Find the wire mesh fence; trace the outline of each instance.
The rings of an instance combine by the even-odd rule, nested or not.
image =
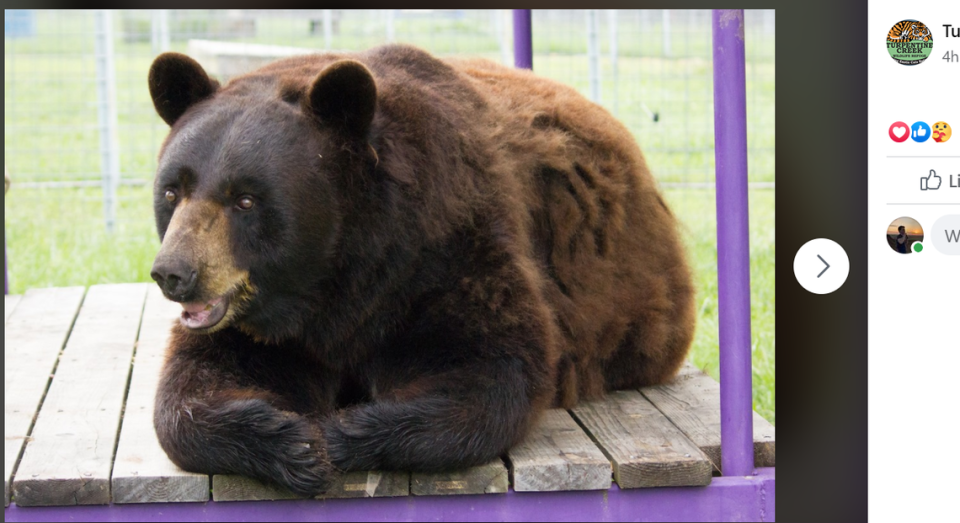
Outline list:
[[[506,10],[310,10],[304,11],[162,10],[70,11],[5,10],[4,83],[4,159],[14,183],[5,201],[5,239],[8,244],[12,293],[36,287],[146,281],[159,244],[153,223],[152,186],[157,153],[168,128],[154,112],[145,80],[154,56],[166,50],[190,53],[221,81],[283,55],[328,50],[361,50],[389,42],[411,43],[439,55],[480,56],[513,65],[512,16]],[[714,192],[711,12],[682,10],[545,10],[533,12],[533,70],[572,86],[616,115],[634,134],[680,223],[698,288],[699,319],[691,359],[716,374],[717,321],[716,236]],[[774,11],[745,11],[745,25],[749,160],[750,194],[755,397],[758,412],[774,421],[774,258],[774,183],[775,21]]]
[[[512,64],[512,24],[507,10],[313,10],[301,11],[225,10],[5,11],[5,163],[15,179],[9,212],[5,212],[11,243],[21,251],[19,238],[48,242],[29,263],[46,264],[76,243],[102,241],[104,247],[155,242],[148,198],[157,152],[168,127],[155,115],[145,82],[148,69],[156,54],[168,50],[190,53],[221,81],[283,55],[322,50],[360,50],[388,42],[408,42],[439,55],[467,54]],[[656,176],[663,186],[695,187],[713,182],[713,118],[710,11],[543,10],[533,12],[534,70],[572,86],[616,115],[635,134]],[[774,129],[775,19],[772,11],[747,11],[745,20],[751,182],[774,182]],[[102,239],[89,239],[90,230],[108,231]]]

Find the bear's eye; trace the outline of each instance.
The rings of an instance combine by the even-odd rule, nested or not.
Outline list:
[[[172,203],[176,201],[177,197],[177,195],[175,191],[171,189],[167,189],[165,193],[165,197],[168,202]]]
[[[254,201],[252,197],[248,195],[244,195],[237,199],[236,203],[236,207],[240,210],[247,211],[251,210],[254,206]]]

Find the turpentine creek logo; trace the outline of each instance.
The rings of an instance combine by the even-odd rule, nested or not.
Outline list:
[[[933,44],[933,39],[930,29],[920,21],[912,20],[903,20],[892,27],[887,36],[887,48],[889,53],[894,60],[903,65],[916,65],[927,59],[932,52]]]

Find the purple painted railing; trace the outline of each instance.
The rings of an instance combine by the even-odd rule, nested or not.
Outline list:
[[[759,469],[751,477],[717,477],[708,487],[679,487],[621,490],[614,485],[609,491],[541,492],[494,494],[467,496],[443,496],[315,501],[228,502],[152,504],[69,507],[39,507],[23,508],[12,506],[4,511],[5,521],[87,521],[94,522],[117,521],[478,521],[775,521],[775,469]]]
[[[519,68],[532,69],[533,54],[532,53],[532,29],[531,10],[527,9],[514,9],[513,14],[514,54],[515,62],[515,67]]]
[[[750,275],[748,212],[745,65],[743,10],[713,10],[713,44],[717,231],[720,376],[721,398],[721,453],[722,471],[725,476],[740,476],[750,474],[755,463],[753,458]]]

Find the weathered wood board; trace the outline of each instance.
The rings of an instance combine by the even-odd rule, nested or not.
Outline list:
[[[518,492],[549,491],[595,490],[610,489],[612,479],[612,471],[610,462],[566,411],[561,409],[552,409],[545,413],[538,424],[523,442],[510,450],[508,456],[514,490]]]
[[[151,286],[148,292],[133,367],[112,476],[112,498],[114,503],[204,502],[210,499],[210,479],[208,475],[185,472],[172,463],[160,446],[153,425],[154,400],[165,356],[165,352],[171,328],[182,309],[179,305],[165,299],[157,286]]]
[[[712,465],[708,457],[658,410],[637,391],[619,391],[610,393],[604,400],[582,403],[573,409],[572,413],[613,464],[614,476],[620,488],[708,485],[712,476]]]
[[[402,497],[409,495],[410,474],[406,472],[351,472],[346,474],[325,494],[318,496],[319,499]],[[298,497],[288,491],[271,486],[250,478],[233,475],[214,475],[213,480],[213,500],[219,502],[242,501],[277,500],[297,499]]]
[[[4,358],[4,432],[5,438],[4,449],[5,507],[10,503],[10,484],[16,463],[27,440],[31,426],[46,390],[59,355],[65,344],[84,295],[84,288],[79,287],[30,290],[13,307],[9,298],[5,299]]]
[[[251,478],[235,475],[217,475],[212,476],[212,493],[214,502],[247,501],[264,501],[298,499],[293,493],[261,482]]]
[[[96,285],[89,289],[66,346],[26,447],[13,484],[15,500],[19,506],[106,504],[110,502],[110,474],[128,376],[147,288],[147,284]]]
[[[703,370],[702,370],[688,360],[684,364],[680,369],[674,379],[679,380],[685,379],[690,377],[706,375]]]
[[[442,495],[489,494],[507,493],[509,487],[509,474],[501,459],[465,470],[451,473],[411,473],[410,493],[417,496]]]
[[[720,384],[702,372],[697,371],[682,375],[670,383],[641,389],[641,393],[649,400],[709,457],[719,472],[721,466]],[[775,467],[775,427],[754,411],[753,420],[755,467]]]
[[[397,497],[408,496],[410,492],[410,472],[351,472],[346,474],[333,488],[319,498],[325,499],[391,497]]]
[[[4,309],[5,323],[9,318],[19,302],[23,296],[17,295],[5,295],[4,305]]]

